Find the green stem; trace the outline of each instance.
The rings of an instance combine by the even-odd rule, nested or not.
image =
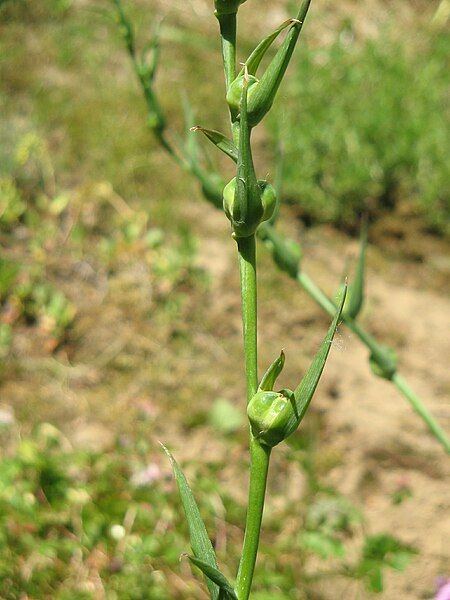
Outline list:
[[[259,543],[266,487],[271,448],[261,445],[258,441],[252,438],[250,444],[250,455],[251,459],[250,470],[250,474],[249,497],[243,548],[236,583],[236,591],[239,600],[248,600],[250,593],[256,561]]]
[[[409,386],[407,382],[397,373],[393,376],[392,380],[400,392],[404,395],[414,410],[424,421],[433,434],[440,442],[446,450],[449,455],[450,453],[450,442],[445,433],[425,407],[420,399]]]
[[[247,394],[248,403],[256,392],[258,384],[257,365],[257,293],[256,270],[256,246],[255,235],[243,238],[238,238],[237,242],[238,244],[241,290],[244,347]]]
[[[409,386],[402,376],[395,372],[392,378],[393,383],[408,402],[416,413],[420,416],[436,439],[440,442],[448,454],[450,454],[450,441],[445,433],[420,399]],[[336,308],[334,304],[326,295],[309,277],[306,273],[300,272],[297,277],[298,282],[307,292],[326,312],[332,316],[335,312]],[[363,343],[368,348],[371,353],[376,354],[380,347],[376,339],[367,332],[353,319],[349,316],[344,314],[343,319],[346,325]]]
[[[223,64],[224,68],[226,87],[227,90],[236,76],[236,13],[232,14],[217,16],[219,22],[222,48]]]
[[[259,444],[250,434],[250,472],[249,495],[244,541],[237,579],[236,589],[239,600],[247,600],[249,596],[253,577],[259,543],[260,534],[270,454],[270,449]],[[237,239],[238,246],[241,284],[244,347],[247,394],[247,402],[251,399],[256,392],[258,384],[257,363],[257,312],[256,245],[255,235]]]

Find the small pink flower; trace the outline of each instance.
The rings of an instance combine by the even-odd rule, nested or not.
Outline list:
[[[450,579],[446,578],[439,578],[437,584],[438,589],[437,593],[435,597],[435,600],[450,600]]]

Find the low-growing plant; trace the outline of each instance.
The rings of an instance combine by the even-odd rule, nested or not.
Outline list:
[[[345,283],[341,288],[336,301],[331,301],[300,269],[300,247],[276,232],[272,225],[277,213],[277,190],[267,180],[258,178],[253,161],[251,135],[253,130],[264,118],[271,108],[292,56],[309,8],[310,0],[303,0],[297,16],[285,22],[260,42],[238,70],[236,63],[236,23],[240,0],[215,0],[215,14],[219,23],[228,107],[231,126],[230,136],[194,123],[189,106],[186,111],[186,119],[192,130],[203,134],[236,165],[236,175],[225,186],[219,176],[199,163],[196,142],[188,141],[183,148],[174,147],[167,134],[167,123],[154,88],[159,45],[157,33],[142,53],[137,47],[133,29],[119,0],[114,0],[123,36],[145,96],[148,110],[148,123],[160,144],[177,163],[197,178],[206,199],[223,210],[230,223],[231,236],[236,244],[240,271],[247,405],[249,423],[250,477],[246,524],[241,556],[235,582],[230,582],[219,568],[217,558],[190,487],[180,467],[168,449],[164,448],[172,464],[188,523],[192,552],[188,558],[204,575],[211,599],[247,600],[250,596],[259,543],[269,463],[272,450],[296,431],[304,418],[324,368],[337,327],[341,319],[356,333],[369,349],[372,368],[375,374],[394,383],[424,420],[437,439],[450,451],[450,444],[445,434],[397,372],[397,360],[394,351],[379,344],[355,323],[364,301],[364,272],[367,232],[363,227],[361,250],[354,280],[349,287]],[[327,334],[304,377],[294,389],[273,390],[283,368],[285,359],[283,350],[260,378],[258,372],[257,351],[257,275],[256,242],[257,235],[270,247],[275,263],[299,282],[333,318]],[[388,535],[367,540],[362,559],[353,572],[356,576],[369,579],[372,589],[380,590],[381,564],[400,565],[403,559],[403,546]],[[261,70],[261,63],[268,50],[283,31],[287,34],[266,68]],[[328,539],[330,549],[335,541],[326,528],[321,538],[315,540],[324,546]],[[319,530],[317,525],[309,542]]]

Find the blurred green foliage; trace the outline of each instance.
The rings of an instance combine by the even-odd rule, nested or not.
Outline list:
[[[1,412],[0,426],[3,454],[0,461],[0,566],[1,596],[3,600],[16,600],[25,593],[31,598],[51,597],[60,600],[68,598],[93,599],[101,592],[113,600],[165,600],[169,597],[202,598],[202,593],[191,577],[184,572],[184,583],[177,585],[180,554],[188,549],[187,534],[170,470],[159,450],[140,437],[121,437],[101,451],[74,447],[61,431],[46,422],[38,426],[29,435],[21,435],[13,417],[6,418]],[[256,598],[303,598],[303,593],[320,580],[330,576],[361,581],[367,589],[376,592],[383,591],[383,572],[385,568],[404,569],[415,552],[388,534],[363,535],[358,557],[352,549],[352,561],[347,556],[348,546],[361,528],[363,517],[350,502],[330,488],[316,495],[310,493],[302,503],[305,531],[288,538],[283,534],[283,523],[291,527],[287,512],[282,520],[268,520],[266,534],[268,541],[278,530],[276,546],[264,542],[264,568],[258,573],[255,594]],[[217,521],[227,514],[227,522],[236,527],[242,518],[242,507],[237,507],[225,488],[214,482],[214,472],[195,467],[196,476],[191,481],[199,499],[202,512],[211,533],[215,530]],[[320,557],[324,569],[323,573],[308,569],[308,558]],[[231,540],[226,555],[237,561],[238,544]],[[281,566],[270,557],[281,552],[290,558]],[[295,565],[301,560],[306,569],[300,580]],[[295,504],[295,519],[301,518]],[[222,500],[218,505],[214,500],[219,494]]]
[[[284,193],[299,204],[304,214],[315,220],[333,222],[339,225],[354,227],[363,212],[375,217],[385,209],[394,209],[397,204],[406,202],[412,211],[421,214],[430,228],[445,234],[450,234],[450,165],[448,158],[450,147],[450,115],[447,104],[450,73],[446,65],[450,47],[450,36],[446,30],[436,30],[419,23],[417,29],[402,38],[388,32],[380,33],[376,38],[364,41],[356,40],[350,24],[344,27],[333,44],[322,47],[304,46],[300,49],[295,74],[287,83],[287,97],[275,107],[276,116],[270,122],[272,136],[280,141],[285,152],[284,177]]]

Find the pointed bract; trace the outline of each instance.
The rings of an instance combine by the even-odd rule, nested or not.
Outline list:
[[[282,350],[279,357],[277,357],[269,367],[264,374],[258,387],[258,391],[272,391],[274,387],[276,381],[283,369],[285,361],[285,355],[283,350]]]
[[[344,314],[347,315],[353,319],[356,319],[360,312],[363,305],[364,299],[365,269],[366,252],[368,239],[367,222],[362,223],[360,239],[360,250],[354,279],[351,285],[349,285],[348,295],[344,309]]]
[[[232,159],[236,164],[238,160],[238,149],[233,141],[220,132],[213,130],[207,129],[200,126],[195,126],[190,129],[193,133],[194,132],[200,131],[219,149]]]

